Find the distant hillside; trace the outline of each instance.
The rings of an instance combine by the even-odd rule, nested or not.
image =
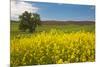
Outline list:
[[[41,24],[44,25],[60,25],[73,24],[86,25],[95,24],[95,21],[41,21]],[[12,21],[11,19],[11,22],[15,22],[15,23],[19,21]]]
[[[85,24],[86,25],[91,24],[95,24],[95,22],[93,21],[41,21],[41,24],[46,25],[62,25],[71,24],[75,24],[84,25]]]

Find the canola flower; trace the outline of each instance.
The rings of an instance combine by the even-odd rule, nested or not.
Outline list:
[[[45,31],[43,32],[31,35],[29,36],[31,37],[21,36],[19,37],[21,38],[16,38],[16,37],[12,40],[11,41],[11,65],[12,67],[17,66],[29,65],[46,64],[60,64],[67,63],[84,62],[94,62],[95,60],[95,36],[94,34],[95,33],[82,31],[70,33],[65,33],[62,31],[52,30],[49,32],[45,32]]]

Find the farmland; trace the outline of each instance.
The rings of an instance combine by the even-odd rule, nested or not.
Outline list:
[[[88,21],[82,22],[73,22],[75,21],[71,22],[66,22],[68,23],[64,22],[63,23],[60,21],[42,21],[42,25],[37,27],[36,30],[36,32],[35,33],[44,31],[47,32],[51,30],[52,29],[60,30],[66,33],[76,32],[82,30],[86,31],[87,32],[95,32],[95,23],[93,22],[86,22]],[[18,22],[12,22],[11,25],[11,29],[10,34],[11,32],[11,37],[12,39],[13,35],[15,36],[19,34],[20,36],[20,34],[24,35],[28,34],[27,35],[30,33],[24,32],[26,33],[20,32],[18,28],[19,24]]]
[[[10,41],[11,45],[11,61],[10,59],[11,65],[12,67],[17,66],[29,65],[52,64],[74,63],[83,62],[94,62],[95,60],[95,23],[84,21],[87,23],[81,22],[76,22],[57,24],[57,22],[54,24],[51,23],[46,21],[47,23],[42,24],[42,25],[37,27],[36,30],[36,32],[29,34],[31,33],[25,32],[20,32],[18,29],[19,22],[11,22],[11,36]],[[88,23],[90,24],[87,24]]]

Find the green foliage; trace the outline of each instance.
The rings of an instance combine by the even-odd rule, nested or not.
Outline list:
[[[29,13],[26,11],[21,15],[19,17],[20,21],[18,22],[20,22],[19,27],[20,30],[24,32],[25,32],[28,28],[30,33],[31,32],[35,31],[36,26],[40,24],[40,18],[39,14],[33,13]]]

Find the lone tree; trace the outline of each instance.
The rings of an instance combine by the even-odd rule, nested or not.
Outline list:
[[[24,32],[28,29],[30,33],[34,32],[36,27],[38,26],[36,25],[40,25],[40,15],[36,13],[28,13],[26,10],[23,14],[22,12],[22,15],[19,16],[19,22],[20,20],[19,29],[20,30]]]

